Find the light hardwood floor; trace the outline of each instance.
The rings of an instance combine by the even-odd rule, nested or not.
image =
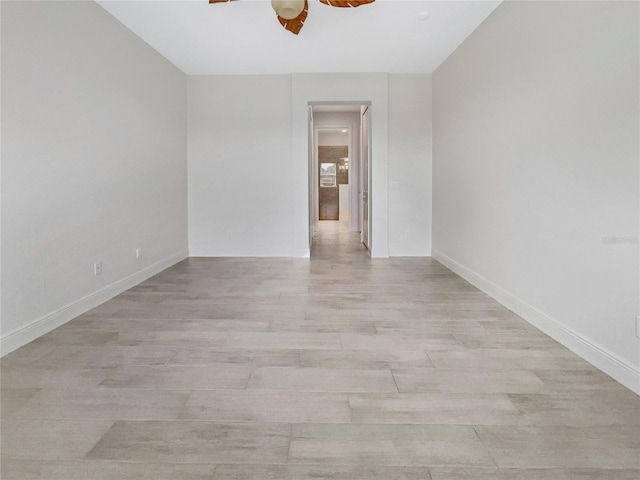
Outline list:
[[[243,480],[307,479],[372,480],[540,480],[638,480],[640,476],[640,399],[432,259],[416,258],[369,259],[355,236],[333,223],[323,223],[310,259],[237,259],[190,258],[1,359],[1,479],[98,480],[110,479]]]

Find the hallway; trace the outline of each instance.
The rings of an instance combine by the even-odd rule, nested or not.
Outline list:
[[[336,221],[318,221],[318,228],[314,236],[311,252],[311,256],[312,260],[325,260],[325,261],[357,263],[368,262],[370,259],[368,252],[360,240],[360,232],[349,232],[347,223]]]
[[[189,258],[2,359],[2,480],[64,479],[261,480],[285,479],[382,480],[577,479],[638,480],[640,437],[640,402],[639,398],[430,258],[370,259],[356,235],[343,230],[338,223],[321,223],[310,259],[242,258]]]

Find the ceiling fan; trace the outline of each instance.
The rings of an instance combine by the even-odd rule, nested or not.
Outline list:
[[[304,25],[308,12],[308,0],[271,0],[272,7],[276,13],[278,20],[285,29],[297,35]],[[321,3],[334,7],[349,8],[372,3],[376,0],[317,0]],[[236,0],[209,0],[209,4],[224,3]]]

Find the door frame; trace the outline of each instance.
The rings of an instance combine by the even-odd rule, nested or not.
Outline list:
[[[361,242],[367,249],[370,255],[372,250],[372,164],[371,160],[372,156],[371,117],[372,113],[371,109],[371,105],[361,105],[360,140],[361,144],[360,153],[359,184],[360,182],[359,207],[361,209],[360,220],[360,231]],[[366,235],[365,237],[365,192],[366,194]]]
[[[331,112],[340,113],[356,113],[359,117],[359,131],[355,131],[351,127],[349,147],[350,163],[349,175],[350,190],[357,186],[357,191],[350,192],[350,214],[353,218],[356,211],[358,216],[354,223],[350,222],[350,230],[356,232],[362,232],[362,213],[363,209],[362,194],[362,147],[361,143],[362,129],[362,118],[363,108],[370,111],[368,144],[369,152],[368,161],[369,173],[367,181],[369,186],[369,230],[369,243],[368,254],[373,257],[373,250],[374,224],[373,205],[371,200],[373,187],[374,164],[372,151],[374,130],[371,118],[373,117],[372,106],[373,102],[368,100],[362,101],[306,101],[306,107],[311,107],[306,128],[309,132],[311,128],[309,123],[313,118],[313,134],[309,133],[307,142],[313,142],[313,145],[306,145],[309,153],[307,179],[310,190],[308,212],[309,237],[312,237],[317,228],[319,208],[318,195],[318,186],[319,181],[317,151],[317,136],[315,132],[317,128],[348,128],[353,126],[338,123],[319,125],[315,118],[316,112],[315,107],[332,107]],[[358,141],[357,161],[353,158],[353,167],[357,166],[357,172],[352,168],[353,148],[353,141]],[[386,257],[385,252],[378,252],[375,256]],[[386,242],[382,241],[378,246]]]

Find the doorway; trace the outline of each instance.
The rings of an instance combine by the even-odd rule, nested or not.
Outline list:
[[[370,194],[371,162],[371,130],[369,126],[371,119],[371,105],[361,102],[347,103],[309,102],[309,178],[310,194],[309,213],[310,247],[313,246],[314,233],[318,231],[321,222],[333,221],[341,223],[341,228],[358,235],[361,244],[369,251],[371,244],[371,201]]]
[[[349,177],[350,149],[349,145],[351,140],[350,126],[343,128],[319,128],[317,132],[317,152],[319,175],[318,215],[319,221],[334,221],[347,222],[349,215],[349,197],[351,181]]]

